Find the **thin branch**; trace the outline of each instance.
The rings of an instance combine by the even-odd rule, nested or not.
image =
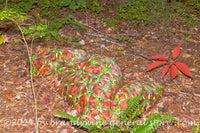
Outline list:
[[[35,112],[36,128],[36,133],[39,133],[38,128],[39,127],[38,122],[37,106],[37,101],[36,97],[35,92],[33,81],[32,67],[32,63],[31,58],[32,50],[30,54],[29,49],[29,48],[26,40],[22,30],[19,24],[17,22],[17,27],[18,27],[22,35],[22,39],[24,40],[25,47],[26,46],[29,58],[30,66],[30,72],[31,84],[33,96],[34,100]],[[32,48],[32,44],[31,44],[31,48]],[[33,43],[33,39],[32,42],[30,42]]]

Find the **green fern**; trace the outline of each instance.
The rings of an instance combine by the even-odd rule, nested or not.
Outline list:
[[[136,126],[134,129],[134,132],[137,133],[150,133],[154,131],[160,126],[162,125],[162,119],[160,113],[156,114],[153,114],[155,115],[149,117],[144,123],[144,124]]]
[[[62,112],[56,111],[55,112],[57,115],[63,117],[61,118],[66,118],[70,120],[74,125],[80,126],[85,128],[88,129],[92,128],[90,124],[89,126],[88,123],[80,120],[77,118],[73,116]]]
[[[141,113],[141,107],[138,107],[138,106],[142,99],[142,96],[136,96],[138,97],[134,97],[129,103],[126,109],[123,114],[121,119],[122,121],[126,121],[131,118],[134,120],[138,118],[138,117]]]
[[[165,115],[161,116],[161,112],[157,114],[153,114],[155,115],[149,117],[142,125],[135,126],[134,129],[134,133],[151,133],[155,131],[159,127],[163,125],[165,121],[175,121],[175,118],[171,116],[167,115]]]
[[[126,109],[122,115],[121,117],[121,121],[110,124],[112,123],[108,121],[98,121],[96,125],[96,123],[94,124],[90,123],[90,125],[86,122],[82,121],[75,117],[61,112],[55,111],[59,116],[69,119],[71,122],[75,123],[79,126],[81,126],[85,128],[90,132],[95,133],[105,133],[103,132],[110,133],[115,133],[126,132],[133,133],[131,132],[138,133],[150,133],[155,131],[158,127],[162,126],[165,121],[175,121],[175,118],[171,116],[167,115],[165,115],[161,116],[161,112],[152,116],[149,117],[143,124],[139,125],[135,124],[139,121],[137,121],[140,117],[142,112],[141,109],[140,103],[142,99],[142,96],[139,96],[135,97],[131,100],[130,101]],[[109,128],[107,127],[108,125],[109,127]]]

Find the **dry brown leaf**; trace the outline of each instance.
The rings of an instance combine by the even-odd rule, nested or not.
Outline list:
[[[171,87],[175,89],[177,90],[179,88],[175,85]]]
[[[17,67],[14,66],[10,69],[13,71],[17,70]]]
[[[76,35],[80,37],[83,36],[78,32],[76,32]]]
[[[10,95],[4,95],[2,96],[8,100],[12,99],[12,96]]]
[[[188,58],[192,56],[188,54],[187,54],[183,54],[182,57],[184,58]]]

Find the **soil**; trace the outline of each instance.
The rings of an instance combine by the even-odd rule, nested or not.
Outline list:
[[[87,14],[77,12],[73,14],[76,20],[84,24],[89,29],[86,31],[79,29],[74,30],[72,25],[67,25],[59,30],[59,34],[76,37],[80,42],[73,42],[66,40],[55,40],[45,41],[40,38],[33,40],[32,53],[35,55],[50,50],[63,49],[69,47],[76,48],[81,47],[91,56],[96,54],[105,55],[115,60],[121,68],[123,73],[123,83],[128,85],[131,80],[144,81],[154,81],[162,85],[165,91],[166,95],[160,99],[158,103],[148,112],[143,116],[145,117],[162,111],[163,114],[173,116],[177,119],[177,123],[165,125],[156,130],[156,133],[185,133],[190,132],[195,126],[193,122],[200,123],[200,35],[200,23],[197,24],[197,28],[191,27],[180,22],[178,17],[173,23],[171,27],[166,32],[163,24],[151,25],[140,24],[134,25],[128,21],[120,21],[117,25],[112,27],[106,26],[105,22],[95,14],[90,12]],[[12,38],[22,38],[20,33],[16,26],[12,25],[12,27],[1,32],[8,37],[8,41],[0,46],[0,106],[1,110],[0,115],[0,131],[4,133],[8,132],[12,133],[21,132],[31,133],[35,132],[35,119],[33,93],[31,87],[30,75],[28,68],[28,56],[26,47],[22,42],[13,40]],[[87,132],[87,130],[72,125],[68,122],[55,117],[55,110],[62,112],[71,114],[81,118],[79,114],[63,100],[53,88],[54,86],[48,81],[46,77],[34,77],[34,85],[36,96],[38,109],[39,128],[40,132],[56,132],[60,133],[75,132]],[[164,55],[171,59],[173,49],[182,42],[181,53],[176,61],[184,63],[190,68],[193,77],[192,79],[179,72],[177,77],[173,80],[171,80],[169,71],[163,80],[162,75],[163,66],[148,72],[144,71],[153,63],[146,58],[156,55]],[[127,41],[120,41],[115,38],[120,36],[128,37],[131,41],[137,45],[131,47]],[[26,37],[29,47],[31,47],[31,39]],[[69,15],[70,11],[63,14],[63,18]],[[185,33],[189,33],[187,37],[187,41],[185,41]],[[108,16],[112,15],[112,13],[105,15]],[[77,47],[76,43],[81,44]]]

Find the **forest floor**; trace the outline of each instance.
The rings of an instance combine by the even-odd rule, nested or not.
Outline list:
[[[161,111],[166,115],[171,115],[177,119],[178,124],[166,125],[159,128],[156,133],[185,133],[190,132],[195,127],[194,123],[200,123],[200,27],[200,23],[198,23],[196,28],[183,24],[179,23],[179,18],[173,21],[171,27],[166,31],[162,24],[148,26],[144,24],[133,25],[130,21],[120,21],[116,26],[112,27],[106,26],[105,22],[95,14],[91,13],[72,13],[75,17],[76,20],[84,24],[89,29],[86,31],[78,29],[73,29],[72,25],[67,25],[60,29],[58,33],[68,36],[75,36],[80,41],[78,46],[73,42],[65,40],[55,40],[45,41],[41,39],[35,39],[32,48],[32,54],[38,54],[50,50],[63,49],[68,47],[77,48],[81,48],[87,52],[90,56],[96,54],[104,55],[114,59],[122,69],[123,77],[123,83],[128,84],[131,80],[144,81],[154,81],[162,85],[166,93],[152,109],[146,115],[154,114]],[[3,33],[10,39],[5,43],[0,46],[0,111],[0,132],[4,133],[29,132],[35,132],[34,104],[28,67],[28,57],[26,47],[19,41],[15,41],[10,38],[21,38],[21,33],[16,29],[18,28],[14,26]],[[68,132],[87,132],[85,129],[70,125],[70,123],[61,124],[61,120],[55,117],[55,110],[62,112],[69,113],[80,117],[80,115],[64,102],[64,100],[57,94],[52,85],[48,83],[47,79],[43,77],[34,77],[34,83],[38,107],[39,130],[46,133],[51,132],[67,133]],[[180,72],[172,82],[169,71],[163,80],[162,75],[163,66],[146,73],[144,72],[152,62],[144,58],[156,55],[164,55],[172,59],[172,50],[182,42],[181,53],[176,61],[183,62],[190,68],[193,78],[193,80]],[[120,41],[115,38],[124,36],[131,39],[134,46],[127,41]],[[51,98],[49,102],[44,102],[47,97]],[[27,37],[29,47],[32,41]],[[68,16],[70,12],[66,12],[63,17]],[[187,33],[187,41],[185,38],[185,33]]]

